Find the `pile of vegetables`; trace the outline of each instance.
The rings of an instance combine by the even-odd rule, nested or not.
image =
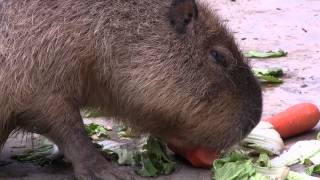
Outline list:
[[[317,179],[308,175],[320,172],[320,140],[315,140],[298,142],[287,152],[283,152],[284,146],[282,138],[286,138],[298,135],[311,129],[319,122],[320,116],[319,109],[315,105],[308,103],[302,103],[293,106],[284,111],[279,113],[265,121],[261,121],[251,133],[237,146],[232,149],[238,153],[228,153],[220,152],[222,157],[217,159],[219,152],[211,149],[183,147],[177,147],[169,144],[169,148],[184,157],[194,166],[204,168],[212,167],[215,180],[234,179],[248,179],[252,180],[269,179],[286,179],[290,180],[299,179]],[[306,173],[303,174],[290,171],[289,166],[299,163],[304,163],[308,162],[310,167],[306,168]],[[256,154],[260,154],[260,157],[255,162]],[[271,160],[269,158],[269,156],[275,157]]]
[[[319,109],[315,105],[308,103],[302,103],[293,106],[259,123],[251,133],[237,145],[227,152],[219,152],[212,149],[201,147],[185,147],[178,146],[174,143],[168,143],[169,149],[185,158],[195,167],[212,169],[214,180],[235,180],[240,179],[259,180],[276,179],[299,180],[308,180],[319,179],[310,175],[320,174],[320,139],[305,141],[300,141],[293,145],[288,151],[284,151],[284,144],[282,139],[297,135],[312,129],[318,122],[320,118],[320,114]],[[131,133],[130,128],[123,126],[117,129],[117,134],[120,139],[138,140],[134,147],[130,147],[127,143],[110,140],[110,133],[114,130],[97,124],[91,123],[86,126],[86,131],[94,143],[96,143],[101,152],[109,159],[120,165],[128,165],[133,167],[138,175],[146,177],[155,177],[161,175],[167,175],[171,173],[175,170],[175,162],[170,159],[165,143],[154,137],[148,136],[139,139]],[[45,141],[40,147],[12,157],[22,162],[33,162],[42,165],[48,162],[52,163],[52,156],[53,152],[57,152],[57,148],[53,143]],[[306,166],[305,173],[298,173],[290,170],[290,166],[294,165],[300,163]]]
[[[175,162],[170,159],[167,153],[166,145],[157,138],[149,136],[141,137],[134,143],[122,142],[110,140],[110,134],[112,130],[101,125],[93,123],[85,125],[86,133],[91,137],[92,141],[102,153],[108,159],[119,165],[131,166],[134,168],[137,175],[145,177],[154,177],[162,175],[167,175],[171,173],[175,170]],[[59,154],[58,147],[47,139],[44,137],[44,141],[37,147],[24,151],[23,153],[12,156],[11,158],[24,163],[33,163],[41,166],[45,166],[53,164],[65,165],[67,166],[72,165]],[[119,139],[126,139],[132,135],[130,129],[120,125],[116,131]]]
[[[246,171],[245,175],[250,179],[276,179],[299,180],[311,180],[320,179],[318,178],[310,176],[320,172],[320,140],[300,141],[293,145],[291,147],[288,151],[282,152],[284,147],[282,140],[282,138],[287,138],[298,135],[311,129],[319,122],[320,116],[319,109],[315,105],[308,103],[302,103],[293,106],[260,123],[249,135],[249,136],[242,141],[243,146],[253,148],[259,152],[260,156],[256,163],[253,163],[254,156],[250,157],[246,155],[246,166],[250,166],[251,169]],[[222,160],[218,159],[214,163],[213,171],[215,175],[216,180],[223,179],[227,176],[221,176],[219,172],[223,170],[222,167],[215,165]],[[298,173],[290,170],[290,166],[297,164],[298,163],[306,165],[305,173]],[[241,179],[244,172],[240,173],[236,171],[241,171],[241,168],[236,168],[233,172],[227,171],[232,174],[236,174],[234,178],[227,178],[230,179]],[[234,166],[240,162],[244,163],[244,158],[240,159],[229,161],[229,166]],[[275,157],[270,160],[268,155]],[[229,169],[232,167],[224,167]]]

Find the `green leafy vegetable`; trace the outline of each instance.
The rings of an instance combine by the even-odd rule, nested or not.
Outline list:
[[[320,164],[318,165],[313,165],[307,168],[306,167],[306,172],[308,175],[319,174],[320,174]]]
[[[129,127],[122,125],[120,126],[118,126],[117,134],[119,138],[124,139],[126,139],[137,138],[137,137],[132,131]]]
[[[255,170],[250,160],[240,160],[242,161],[228,162],[224,163],[224,165],[219,168],[215,167],[216,169],[214,175],[216,180],[221,180],[228,179],[232,180],[241,179],[247,179],[255,174]]]
[[[83,117],[88,118],[100,117],[104,116],[99,109],[87,108],[88,109],[83,109],[82,112]]]
[[[270,168],[271,166],[270,158],[269,157],[266,153],[262,153],[262,155],[261,153],[256,163],[260,166],[262,167],[266,167]]]
[[[270,178],[263,175],[264,174],[259,173],[255,173],[255,175],[250,177],[249,180],[270,180]]]
[[[249,159],[246,155],[236,152],[231,152],[223,157],[214,161],[212,170],[214,175],[213,179],[218,180],[249,180],[247,179],[254,180],[264,180],[268,179],[267,177],[259,173],[257,173],[251,159]]]
[[[257,74],[272,76],[277,77],[282,77],[284,74],[282,69],[280,68],[271,68],[267,69],[257,68],[253,68],[254,73]]]
[[[92,137],[93,136],[97,136],[98,138],[102,137],[109,138],[108,129],[101,125],[93,123],[90,124],[86,125],[85,124],[85,129],[88,135]]]
[[[263,83],[269,83],[276,84],[283,83],[283,80],[280,79],[273,76],[258,76],[258,79]]]
[[[262,167],[255,165],[256,172],[261,174],[269,178],[270,179],[284,179],[287,175],[289,171],[289,168],[285,166],[279,167]]]
[[[231,152],[227,154],[222,158],[215,160],[213,166],[214,169],[218,169],[225,165],[226,163],[230,162],[234,162],[248,160],[249,158],[247,156],[240,152]]]
[[[45,157],[46,156],[51,155],[51,151],[53,147],[53,145],[43,145],[41,146],[33,149],[27,150],[21,154],[14,155],[10,158],[17,160],[17,161],[26,162],[37,162],[42,161]]]
[[[289,171],[289,173],[287,177],[286,176],[286,180],[319,180],[319,178],[310,176],[306,174],[294,172],[295,171]]]
[[[103,150],[103,154],[107,156],[107,157],[113,161],[115,161],[120,165],[130,165],[134,166],[135,164],[135,157],[136,153],[135,151],[131,151],[127,149],[124,149],[120,148],[122,149],[107,150]]]
[[[253,68],[252,70],[254,74],[261,82],[266,83],[283,83],[283,80],[279,78],[282,76],[283,76],[283,70],[279,68],[267,69]]]
[[[158,172],[158,171],[154,165],[151,159],[150,158],[145,156],[146,155],[141,155],[139,159],[138,159],[141,163],[140,162],[141,167],[137,170],[136,171],[137,174],[144,177],[152,177],[157,176]]]
[[[175,167],[175,163],[169,159],[167,154],[165,145],[158,139],[153,137],[149,137],[143,139],[141,144],[136,149],[116,148],[115,147],[108,149],[103,149],[103,152],[107,155],[117,156],[116,161],[121,165],[128,165],[132,166],[136,168],[136,173],[141,176],[148,177],[155,177],[161,175],[165,175],[169,174],[174,171]]]
[[[269,51],[265,52],[259,51],[249,51],[243,55],[245,55],[245,57],[252,58],[271,58],[282,57],[287,55],[287,52],[284,51],[280,49],[281,50],[275,51]]]
[[[45,139],[39,147],[37,147],[30,149],[25,150],[25,151],[20,154],[18,154],[11,156],[11,158],[20,162],[27,163],[33,163],[37,164],[41,166],[46,166],[52,164],[59,164],[64,165],[62,164],[67,164],[62,158],[61,156],[58,156],[58,154],[54,154],[58,152],[57,146]]]
[[[312,166],[313,164],[313,163],[309,158],[305,158],[307,159],[304,159],[303,165],[308,166]]]
[[[256,163],[252,163],[252,158],[240,152],[234,152],[227,154],[223,157],[214,161],[212,171],[214,175],[213,179],[216,180],[257,180],[284,179],[288,174],[289,168],[285,166],[279,167],[271,167],[270,160],[267,154],[261,154]]]
[[[166,153],[166,148],[165,146],[159,139],[155,138],[147,138],[147,143],[142,146],[142,148],[136,157],[136,163],[138,167],[141,167],[136,171],[139,175],[143,176],[152,177],[164,174],[165,176],[175,170],[175,163],[169,159],[168,155]]]

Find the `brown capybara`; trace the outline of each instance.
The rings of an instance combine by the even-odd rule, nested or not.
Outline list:
[[[95,148],[86,134],[80,113],[80,109],[85,107],[100,108],[107,116],[111,116],[129,125],[136,131],[142,133],[150,133],[165,140],[172,138],[179,139],[187,144],[199,145],[219,149],[229,147],[243,138],[260,120],[262,105],[261,90],[246,61],[238,48],[232,35],[220,21],[218,17],[204,2],[188,0],[33,0],[1,0],[0,9],[0,145],[4,144],[9,134],[16,129],[22,129],[44,135],[54,141],[73,164],[76,179],[132,179],[129,175],[119,172],[106,161]]]

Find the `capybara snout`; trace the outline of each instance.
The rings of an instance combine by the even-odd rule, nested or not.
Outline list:
[[[188,0],[33,0],[21,1],[3,0],[0,4],[0,142],[2,146],[11,131],[18,128],[40,133],[54,141],[73,164],[76,178],[81,179],[132,179],[128,175],[118,172],[97,151],[84,131],[84,126],[79,110],[84,107],[99,108],[106,115],[130,125],[136,132],[150,133],[166,140],[178,138],[187,143],[213,147],[219,149],[228,147],[242,139],[260,120],[262,105],[261,89],[231,34],[212,9],[202,1]]]

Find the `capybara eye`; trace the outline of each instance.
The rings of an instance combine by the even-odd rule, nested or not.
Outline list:
[[[210,53],[211,56],[213,61],[216,63],[225,67],[227,66],[226,61],[224,57],[221,53],[216,50],[211,50]]]

